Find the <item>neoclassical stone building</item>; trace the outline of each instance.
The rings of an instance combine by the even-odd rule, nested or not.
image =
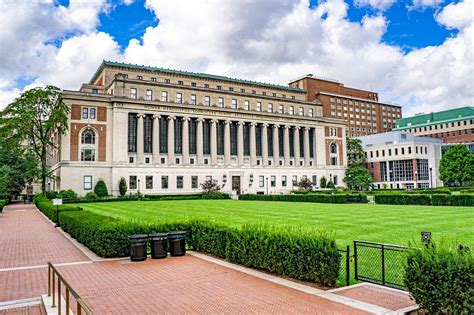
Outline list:
[[[59,149],[51,153],[51,165],[58,179],[51,183],[51,189],[72,189],[83,195],[92,190],[99,178],[105,181],[111,193],[118,195],[118,184],[121,177],[126,179],[130,192],[139,192],[147,194],[200,192],[199,184],[209,178],[216,179],[226,192],[247,193],[283,193],[292,190],[295,182],[306,176],[318,185],[323,176],[341,186],[346,163],[345,142],[346,127],[344,121],[323,117],[320,101],[306,101],[306,91],[302,89],[212,75],[104,61],[88,83],[83,85],[79,91],[65,91],[65,101],[70,107],[69,132],[58,139]]]

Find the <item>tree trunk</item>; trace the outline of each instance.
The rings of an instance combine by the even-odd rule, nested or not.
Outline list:
[[[43,196],[47,195],[46,194],[46,188],[47,168],[47,159],[46,148],[43,144],[41,151],[41,191]]]

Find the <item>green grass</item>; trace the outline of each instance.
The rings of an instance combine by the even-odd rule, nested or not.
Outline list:
[[[140,201],[93,203],[87,203],[80,205],[86,210],[90,210],[97,213],[120,218],[150,222],[157,220],[169,220],[194,217],[193,218],[214,220],[231,225],[237,225],[260,222],[278,225],[298,225],[333,232],[340,248],[348,244],[352,244],[353,239],[402,245],[407,245],[411,241],[419,241],[421,231],[430,231],[435,240],[444,239],[451,240],[471,246],[474,246],[474,207],[412,206],[360,204],[327,204],[284,202],[247,201],[225,200],[184,200],[182,201]]]

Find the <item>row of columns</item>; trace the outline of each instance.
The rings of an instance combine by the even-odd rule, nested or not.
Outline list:
[[[279,125],[273,125],[273,131],[268,131],[269,124],[262,124],[261,140],[262,148],[262,166],[268,166],[269,155],[268,146],[268,132],[273,132],[273,157],[276,165],[276,159],[280,157],[279,142]],[[296,167],[300,165],[300,148],[299,133],[302,128],[304,134],[304,154],[303,159],[306,166],[310,166],[310,139],[309,135],[310,127],[299,127],[294,127],[293,141],[294,147],[294,159]],[[176,117],[172,116],[167,116],[167,137],[168,165],[175,165],[175,143],[174,126]],[[153,135],[152,139],[153,153],[153,160],[155,164],[160,163],[160,155],[159,151],[160,137],[159,127],[161,115],[153,115]],[[144,160],[144,124],[143,120],[145,115],[139,113],[137,124],[137,161],[142,164]],[[184,166],[189,163],[189,117],[182,117],[182,157]],[[204,165],[203,142],[203,125],[204,119],[198,117],[197,121],[196,140],[196,151],[197,165]],[[210,136],[211,140],[210,147],[210,165],[217,165],[217,126],[218,120],[211,120]],[[232,122],[228,120],[224,123],[224,165],[231,165],[231,137],[230,126]],[[239,165],[244,165],[244,121],[238,121],[237,138],[237,160]],[[250,164],[253,166],[257,165],[256,142],[256,129],[257,123],[251,121],[250,126]],[[290,130],[291,126],[283,125],[284,131],[284,140],[283,157],[285,166],[290,166]],[[313,140],[313,145],[314,155],[316,155],[316,133],[314,133]]]

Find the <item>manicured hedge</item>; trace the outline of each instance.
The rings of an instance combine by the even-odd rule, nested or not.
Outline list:
[[[415,249],[408,254],[404,278],[405,285],[416,302],[422,309],[426,310],[431,314],[474,314],[474,291],[473,286],[474,264],[473,254],[471,250],[461,249],[456,246],[449,247],[432,245],[427,248]]]
[[[139,200],[139,196],[131,196],[115,197],[112,196],[108,197],[85,197],[73,199],[63,199],[63,203],[67,204],[76,203],[87,203],[102,202],[106,202],[127,201],[135,201]]]
[[[60,212],[61,225],[63,229],[98,255],[105,257],[127,256],[129,252],[127,236],[131,234],[172,231],[177,230],[187,231],[187,244],[198,251],[209,253],[236,263],[303,280],[313,281],[323,285],[335,285],[339,272],[340,257],[333,237],[316,231],[302,228],[274,227],[263,225],[247,225],[240,227],[230,227],[212,222],[193,220],[186,220],[170,222],[160,222],[151,224],[132,222],[104,216],[87,211]]]
[[[381,194],[383,195],[375,195],[374,199],[376,204],[385,204],[408,205],[424,205],[447,206],[474,206],[474,195],[463,194],[461,195],[446,195],[442,194],[424,195],[409,194],[403,195],[387,195]]]
[[[0,199],[0,212],[2,212],[4,207],[6,206],[7,202],[6,200]]]
[[[38,209],[46,215],[50,220],[54,222],[58,222],[58,209],[60,211],[59,212],[72,211],[80,211],[81,209],[76,206],[70,205],[62,205],[58,207],[53,205],[53,203],[49,200],[41,198],[35,198],[35,203]]]
[[[326,194],[307,194],[285,195],[270,195],[248,194],[244,194],[239,197],[240,200],[250,200],[273,201],[302,202],[329,203],[339,203],[339,204],[351,202],[363,203],[367,203],[367,197],[361,194],[357,195],[341,194],[336,194],[332,195]]]

